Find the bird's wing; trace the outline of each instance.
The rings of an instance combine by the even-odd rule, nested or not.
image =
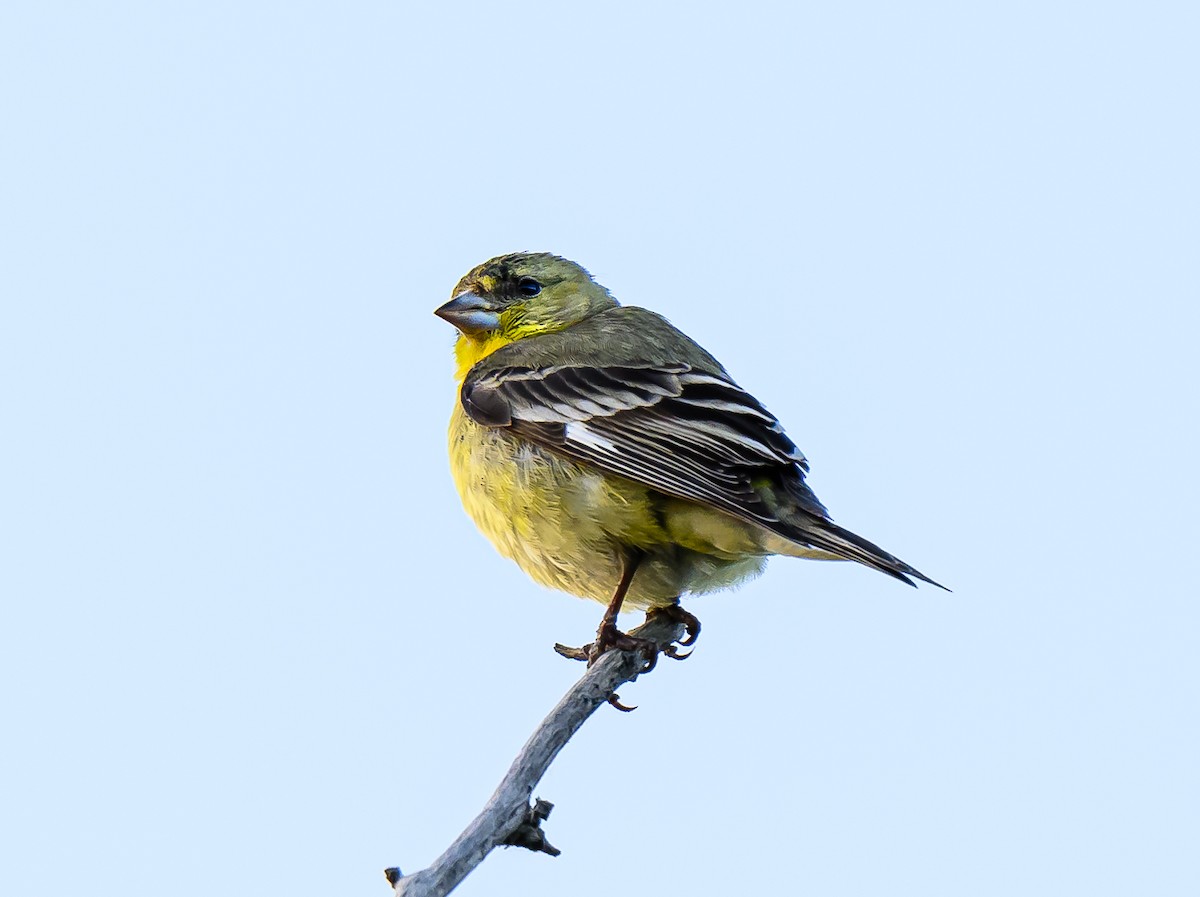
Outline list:
[[[681,363],[608,365],[581,363],[477,368],[465,379],[460,396],[466,413],[480,425],[503,428],[558,453],[643,484],[670,495],[699,502],[777,531],[782,524],[774,506],[785,495],[793,513],[797,506],[821,519],[828,513],[803,481],[808,464],[775,417],[756,399],[723,374]]]
[[[507,430],[562,455],[643,484],[661,492],[707,505],[768,529],[793,542],[859,562],[912,585],[911,577],[938,585],[916,569],[854,533],[835,525],[804,480],[808,464],[777,421],[755,398],[735,384],[714,357],[656,313],[628,306],[609,309],[562,331],[516,341],[490,354],[467,374],[459,394],[466,413],[480,425]]]

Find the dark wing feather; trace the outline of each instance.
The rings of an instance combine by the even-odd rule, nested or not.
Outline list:
[[[804,482],[807,462],[775,418],[757,400],[726,377],[679,363],[641,366],[554,365],[543,367],[516,366],[473,371],[464,383],[460,397],[469,416],[481,425],[504,427],[551,450],[678,497],[700,502],[794,538],[795,528],[785,525],[764,495],[775,494],[779,486],[795,506],[823,520],[828,514]]]

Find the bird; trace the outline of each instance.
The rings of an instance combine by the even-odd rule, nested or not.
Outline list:
[[[681,597],[733,587],[761,573],[770,555],[857,562],[913,586],[915,580],[946,588],[878,546],[835,523],[807,483],[809,464],[772,412],[735,382],[715,357],[656,312],[620,303],[579,264],[545,251],[500,255],[470,269],[435,313],[459,331],[454,345],[458,391],[448,430],[450,469],[466,513],[497,549],[541,585],[607,604],[595,641],[580,649],[557,647],[564,655],[593,662],[608,649],[644,649],[651,665],[658,650],[617,629],[617,617],[623,608],[670,615],[686,627],[678,644],[689,647],[699,634],[699,620],[680,605]],[[679,658],[689,656],[669,646],[664,652]]]

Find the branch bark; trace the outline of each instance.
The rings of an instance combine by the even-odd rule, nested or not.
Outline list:
[[[529,738],[480,814],[430,867],[403,877],[395,867],[385,871],[397,897],[445,897],[496,847],[509,842],[556,855],[557,851],[547,843],[539,828],[551,805],[543,801],[531,808],[532,792],[562,748],[599,706],[605,703],[621,684],[635,680],[646,663],[640,653],[609,651],[576,682]],[[629,633],[667,647],[684,636],[684,625],[666,617],[656,617]]]

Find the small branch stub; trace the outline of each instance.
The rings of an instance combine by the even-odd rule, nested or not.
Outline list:
[[[529,808],[525,819],[515,832],[503,842],[505,846],[520,846],[536,852],[544,852],[552,856],[559,856],[562,852],[547,841],[545,833],[541,827],[541,823],[548,818],[554,806],[551,802],[541,799],[537,799],[533,806]]]

